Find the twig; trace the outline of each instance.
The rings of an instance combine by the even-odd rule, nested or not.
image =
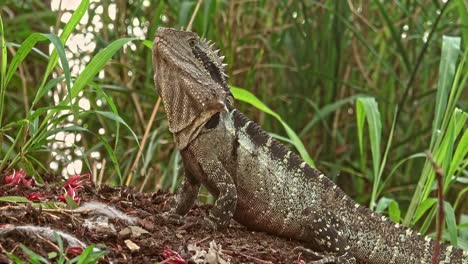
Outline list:
[[[104,173],[106,166],[106,160],[105,157],[102,161],[101,166],[101,170],[100,170],[96,184],[96,186],[100,187],[102,183],[104,175]]]
[[[196,241],[193,243],[194,245],[202,243],[212,238],[211,236],[208,236],[200,240]]]
[[[55,249],[59,254],[63,254],[63,256],[67,262],[68,260],[69,262],[69,258],[66,256],[65,252],[61,251],[59,247],[51,241],[45,238],[39,234],[34,234],[38,237]]]
[[[64,214],[70,217],[75,214],[87,214],[94,211],[91,209],[79,209],[81,210],[72,209],[58,208],[54,209],[46,208],[42,208],[41,210],[46,213],[59,213]],[[0,207],[0,211],[17,210],[23,210],[27,207],[26,206],[20,205],[15,206],[10,205],[4,206]]]
[[[357,11],[352,3],[352,1],[348,0],[348,5],[353,14],[357,17],[365,24],[374,32],[375,32],[379,31],[363,16]]]
[[[442,230],[444,223],[444,205],[443,182],[443,170],[436,162],[430,152],[426,150],[425,153],[428,159],[431,163],[435,171],[438,188],[437,187],[438,199],[438,216],[436,236],[436,242],[434,246],[434,250],[432,258],[432,264],[436,264],[439,263],[440,247],[440,243],[442,235]]]
[[[159,108],[160,107],[161,97],[159,97],[154,108],[149,121],[148,122],[143,138],[135,159],[130,170],[130,171],[129,175],[125,184],[127,186],[129,185],[133,177],[134,172],[140,159],[147,140],[153,123]]]
[[[186,30],[187,31],[191,31],[192,27],[196,14],[197,14],[202,2],[204,1],[202,0],[198,0],[197,4],[191,18]]]

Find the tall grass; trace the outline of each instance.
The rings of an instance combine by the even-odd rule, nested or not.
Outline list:
[[[465,2],[461,0],[392,2],[372,1],[226,1],[204,0],[193,24],[193,30],[216,43],[226,57],[233,92],[239,101],[236,106],[273,135],[299,152],[305,160],[322,170],[356,200],[406,225],[414,225],[425,233],[433,229],[436,206],[433,168],[423,153],[428,149],[444,171],[444,189],[446,200],[446,238],[463,246],[467,244],[466,175],[468,140],[466,118],[468,104],[466,95],[468,18]],[[91,171],[102,183],[119,184],[127,182],[144,190],[175,189],[182,173],[180,156],[167,129],[167,119],[158,112],[154,124],[148,124],[157,95],[154,89],[150,50],[157,26],[186,27],[197,2],[184,0],[158,1],[82,1],[74,13],[50,11],[41,1],[5,1],[0,10],[1,46],[0,117],[0,170],[22,167],[37,177],[48,171],[50,162],[58,163],[57,175],[75,159],[82,160],[84,171]],[[76,51],[67,56],[74,34],[84,34],[92,39],[93,51]],[[145,145],[138,145],[148,125],[153,126]],[[74,145],[57,144],[69,135],[77,139]],[[144,156],[135,168],[133,163],[141,147]],[[89,109],[79,104],[82,99],[90,100]],[[77,75],[72,69],[83,66]]]

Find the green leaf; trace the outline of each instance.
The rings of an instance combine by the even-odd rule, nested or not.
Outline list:
[[[430,209],[436,204],[437,200],[438,199],[431,198],[429,198],[427,199],[421,203],[416,212],[412,223],[413,225],[418,222],[419,219]]]
[[[466,48],[468,45],[468,28],[465,26],[468,25],[468,13],[465,0],[459,0],[454,3],[458,5],[458,11],[460,18],[461,22],[460,25],[465,25],[460,27],[460,30],[462,34],[463,40],[463,42]]]
[[[14,261],[15,264],[24,264],[24,262],[19,258],[13,254],[8,252],[6,253],[8,258]]]
[[[48,252],[48,257],[47,255],[48,259],[53,259],[57,257],[58,255],[58,253],[54,251],[50,252]]]
[[[68,195],[65,195],[65,201],[67,204],[71,209],[75,209],[79,207],[79,206],[73,199],[73,198]]]
[[[38,264],[42,262],[43,263],[49,263],[49,261],[43,257],[37,254],[22,244],[20,244],[20,247],[29,257],[30,258],[29,261],[34,264]]]
[[[377,103],[374,98],[370,97],[357,98],[356,111],[358,123],[358,128],[361,140],[362,140],[363,128],[362,120],[366,117],[368,128],[368,132],[370,140],[372,157],[373,165],[373,174],[371,180],[373,181],[373,185],[370,203],[370,208],[373,208],[375,206],[376,196],[378,189],[380,185],[380,178],[381,154],[380,150],[382,129],[380,114]],[[364,143],[361,142],[360,145]]]
[[[448,145],[448,141],[442,142],[448,138],[446,135],[449,129],[453,129],[453,125],[450,126],[451,121],[456,112],[454,112],[456,103],[455,99],[460,92],[456,90],[461,88],[461,84],[459,87],[453,85],[457,60],[460,53],[460,38],[443,36],[441,60],[439,67],[439,76],[436,99],[436,104],[432,127],[432,132],[429,150],[435,157],[436,162],[440,163],[444,158],[448,158],[445,154],[453,155],[446,152],[453,147]],[[426,159],[423,169],[406,214],[403,224],[408,225],[413,221],[413,217],[421,202],[429,196],[435,176],[433,167],[430,161]],[[423,226],[427,228],[435,215],[431,215],[431,219],[428,219]],[[461,71],[457,71],[457,79],[459,78]],[[449,101],[449,95],[456,95],[451,97]],[[467,53],[465,52],[464,60]]]
[[[143,45],[150,49],[152,49],[153,45],[153,41],[147,40],[143,40],[142,43]]]
[[[113,42],[94,56],[90,62],[76,79],[70,93],[71,94],[70,98],[75,98],[78,94],[94,77],[104,66],[108,61],[122,46],[131,41],[138,40],[135,38],[122,38],[124,39],[119,39]],[[69,99],[64,101],[66,105],[67,103],[68,105]]]
[[[58,78],[54,78],[48,81],[46,85],[37,92],[32,104],[34,107],[38,101],[45,95],[46,95],[48,91],[55,87],[62,81],[63,81],[64,77],[56,77]]]
[[[379,213],[383,213],[388,207],[389,205],[393,200],[393,199],[385,197],[381,197],[378,202],[376,206],[375,212]]]
[[[2,202],[19,203],[26,203],[30,202],[26,197],[20,196],[2,196],[1,198],[0,196],[0,201]]]
[[[119,178],[119,184],[123,184],[123,179],[122,175],[117,158],[112,148],[104,137],[98,135],[100,142],[102,143],[111,159],[112,162]]]
[[[436,98],[436,103],[434,119],[432,126],[431,148],[432,150],[436,139],[440,133],[439,129],[447,107],[447,103],[455,73],[457,59],[459,55],[460,49],[460,37],[455,37],[443,36],[442,44],[442,48],[441,61],[439,67],[439,76],[437,93]]]
[[[458,237],[455,212],[452,207],[450,203],[444,201],[444,207],[445,221],[449,235],[451,244],[456,247],[458,246],[458,242],[457,237]]]
[[[397,223],[400,223],[401,219],[401,212],[399,206],[397,202],[393,200],[389,205],[388,211],[389,213],[389,218],[393,221]]]
[[[44,36],[48,38],[54,46],[57,53],[60,59],[65,77],[66,82],[68,91],[71,87],[71,75],[69,67],[67,58],[65,54],[64,47],[59,37],[54,34],[44,34]]]
[[[62,33],[60,35],[61,44],[66,43],[71,33],[75,30],[76,26],[79,22],[87,10],[89,6],[89,0],[82,0],[77,8],[73,13],[69,20],[63,29]],[[49,59],[48,65],[47,65],[43,80],[38,90],[41,90],[50,74],[55,66],[57,62],[57,55],[61,56],[61,61],[66,60],[66,57],[63,57],[59,54],[57,49],[54,49]],[[70,86],[67,87],[70,88]]]
[[[93,251],[94,247],[90,246],[87,246],[83,251],[81,255],[80,253],[80,257],[77,263],[80,264],[90,263],[87,261],[89,261],[88,258]]]
[[[29,53],[35,45],[38,42],[47,40],[47,38],[44,34],[38,33],[34,33],[30,35],[29,35],[27,39],[23,42],[17,51],[10,64],[4,81],[6,86],[7,85],[21,63]]]
[[[126,127],[127,127],[131,134],[132,134],[134,139],[138,146],[139,146],[139,142],[138,137],[127,123],[118,115],[112,112],[98,111],[92,111],[98,114],[122,124]]]
[[[294,144],[295,147],[299,152],[302,157],[307,163],[313,167],[315,167],[315,163],[309,155],[302,142],[295,132],[283,120],[277,113],[272,110],[262,102],[254,95],[248,91],[244,89],[236,87],[231,86],[231,91],[236,99],[250,104],[260,110],[274,117],[282,124],[288,135]]]
[[[464,130],[464,131],[453,156],[450,162],[450,166],[447,177],[451,177],[459,167],[463,160],[466,156],[468,152],[468,130]],[[467,115],[467,113],[463,112],[461,112],[461,110],[457,108],[455,111],[460,111],[462,115]],[[462,121],[462,125],[466,125],[466,123]]]
[[[348,104],[353,102],[358,98],[363,96],[359,94],[357,94],[334,102],[325,106],[317,111],[317,113],[313,116],[312,120],[307,123],[299,134],[299,136],[302,136],[312,129],[317,122],[324,119],[329,115],[333,113],[340,108],[347,105]]]

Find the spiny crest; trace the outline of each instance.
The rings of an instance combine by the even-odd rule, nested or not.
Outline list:
[[[210,40],[204,39],[206,38],[201,38],[200,41],[200,45],[213,62],[215,62],[221,71],[221,72],[226,79],[228,79],[228,75],[225,73],[227,65],[227,64],[223,63],[225,58],[225,56],[221,56],[220,52],[220,48],[215,50],[215,43],[214,43]]]
[[[191,45],[192,47],[192,52],[195,56],[202,64],[204,68],[208,71],[212,79],[217,83],[229,94],[230,94],[229,88],[227,84],[228,78],[227,74],[225,72],[227,64],[224,64],[223,61],[225,57],[220,55],[220,50],[214,48],[215,44],[205,39],[199,38],[195,45]]]

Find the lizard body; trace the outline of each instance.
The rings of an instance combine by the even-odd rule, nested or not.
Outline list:
[[[165,28],[159,28],[156,34],[153,51],[153,62],[155,69],[155,84],[162,98],[169,120],[169,129],[173,133],[184,162],[185,179],[177,195],[177,202],[173,212],[184,215],[189,211],[196,198],[202,183],[217,200],[210,213],[209,220],[218,231],[228,227],[231,217],[248,228],[301,241],[320,258],[312,263],[371,263],[431,263],[433,249],[437,242],[389,220],[356,203],[331,181],[319,171],[311,167],[294,153],[267,134],[257,125],[233,107],[221,58],[205,40],[201,40],[195,33]],[[447,244],[441,244],[439,263],[468,264],[468,253]]]

